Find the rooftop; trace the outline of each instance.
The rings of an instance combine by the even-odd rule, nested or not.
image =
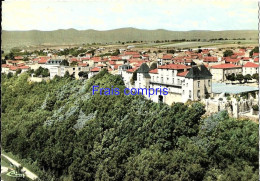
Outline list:
[[[158,69],[152,69],[154,70],[150,70],[149,73],[158,74]]]
[[[235,85],[234,85],[222,83],[212,83],[212,92],[215,93],[219,94],[220,93],[238,94],[248,92],[260,90],[256,87],[249,86]]]
[[[232,64],[221,64],[217,65],[211,66],[211,68],[216,69],[224,69],[237,68],[241,68],[241,66],[239,66]]]
[[[205,67],[206,66],[202,64],[202,66],[201,64],[199,68],[198,66],[193,66],[186,75],[185,77],[188,78],[211,78],[212,76],[212,75],[209,70]]]
[[[245,67],[255,68],[259,68],[259,65],[251,62],[247,62],[244,66]]]
[[[167,64],[169,65],[164,65],[157,67],[160,69],[184,69],[189,68],[185,65],[181,64]]]

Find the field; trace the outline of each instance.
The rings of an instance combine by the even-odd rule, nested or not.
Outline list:
[[[148,44],[139,44],[138,47],[154,46],[158,46],[152,42],[156,41],[175,40],[183,40],[181,39],[189,40],[200,39],[200,44],[202,44],[210,39],[217,39],[221,38],[234,39],[242,38],[258,41],[258,30],[241,30],[219,31],[181,31],[155,30],[144,30],[132,28],[123,28],[119,29],[105,31],[87,30],[80,31],[73,29],[64,30],[46,31],[38,31],[34,30],[30,31],[2,31],[2,50],[9,50],[14,47],[22,47],[24,48],[44,46],[46,47],[57,46],[72,46],[95,43],[110,44],[114,44],[118,42],[140,41],[149,42]],[[185,47],[186,49],[187,45],[186,44],[170,43],[160,43],[159,46],[166,46],[173,47],[171,46]],[[197,43],[190,44],[195,47],[199,44]]]

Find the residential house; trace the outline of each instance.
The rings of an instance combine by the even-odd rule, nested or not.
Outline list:
[[[226,77],[228,75],[234,73],[235,75],[238,74],[242,74],[242,66],[240,66],[232,64],[220,64],[218,65],[214,65],[210,67],[210,71],[213,76],[212,80],[215,81],[222,81],[222,82],[227,80]]]
[[[243,75],[247,75],[248,74],[252,75],[256,73],[259,73],[259,64],[256,64],[251,62],[247,62],[243,67],[242,69],[243,71]]]

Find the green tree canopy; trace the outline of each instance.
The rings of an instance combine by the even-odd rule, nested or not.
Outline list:
[[[150,67],[150,70],[156,69],[157,67],[157,63],[155,62],[154,61]]]
[[[241,84],[243,79],[244,81],[244,76],[241,74],[237,74],[236,76],[236,80],[238,80]]]
[[[232,50],[225,50],[223,53],[223,55],[224,57],[228,57],[234,54]]]
[[[252,80],[252,78],[250,74],[248,74],[244,76],[244,82],[247,83],[249,81],[247,80]]]
[[[259,75],[260,74],[256,73],[252,75],[252,78],[256,80],[258,83],[259,79]]]

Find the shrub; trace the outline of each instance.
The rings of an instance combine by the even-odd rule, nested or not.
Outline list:
[[[253,105],[252,108],[254,111],[258,111],[259,110],[259,106],[257,105]]]

